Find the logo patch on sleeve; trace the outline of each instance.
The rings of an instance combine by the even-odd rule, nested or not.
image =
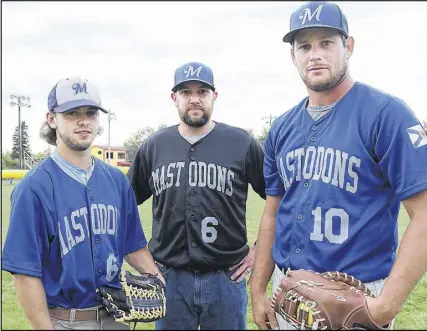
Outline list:
[[[407,129],[409,136],[410,139],[414,148],[418,148],[427,145],[427,136],[426,132],[421,125],[416,125]]]

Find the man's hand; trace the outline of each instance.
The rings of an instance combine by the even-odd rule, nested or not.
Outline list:
[[[271,301],[266,294],[252,295],[252,309],[253,319],[258,328],[262,330],[272,329],[275,330],[279,330],[278,324],[276,318],[275,313],[271,305]]]
[[[235,280],[237,277],[237,281],[241,281],[242,280],[251,272],[254,265],[255,259],[255,247],[251,247],[248,253],[244,259],[237,264],[230,267],[229,268],[230,271],[240,265],[240,267],[235,271],[231,277],[232,280]]]
[[[164,278],[161,272],[160,273],[160,269],[157,275],[157,279],[158,277],[162,282],[165,287],[166,287],[166,283]]]

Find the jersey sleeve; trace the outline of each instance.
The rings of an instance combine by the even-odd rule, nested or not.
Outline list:
[[[265,199],[265,183],[263,173],[264,150],[262,146],[255,138],[251,136],[251,141],[246,159],[245,167],[247,170],[247,175],[248,181],[251,185],[254,190],[261,198]]]
[[[129,185],[127,204],[128,208],[127,213],[128,219],[126,231],[126,240],[124,254],[126,255],[146,246],[147,243],[144,231],[143,230],[134,194],[132,189]]]
[[[266,190],[266,195],[276,196],[280,196],[284,194],[284,188],[277,165],[274,145],[275,147],[275,141],[274,128],[272,127],[269,132],[265,143],[264,170],[264,175]]]
[[[18,184],[14,189],[11,196],[11,206],[9,226],[4,244],[2,256],[2,269],[6,271],[41,278],[42,276],[42,262],[46,259],[49,248],[49,244],[48,235],[42,203],[39,198],[32,189],[27,186],[22,187]]]
[[[140,148],[131,165],[127,172],[127,176],[132,187],[133,188],[137,204],[139,205],[151,197],[152,193],[149,186],[149,180],[150,176],[148,164],[146,159],[147,143],[144,143]]]
[[[381,113],[376,122],[373,135],[375,150],[375,154],[378,159],[379,166],[383,174],[394,189],[399,199],[403,200],[408,198],[415,194],[427,189],[427,140],[426,133],[419,121],[408,106],[402,101],[396,98],[391,100]]]

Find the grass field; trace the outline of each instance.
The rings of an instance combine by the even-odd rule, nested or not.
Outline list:
[[[416,287],[410,296],[402,311],[396,318],[395,329],[409,329],[414,330],[427,329],[427,276],[426,274]],[[15,294],[14,288],[10,274],[2,271],[2,316],[1,324],[3,330],[19,330],[30,329],[30,325],[27,321],[22,310],[17,302]],[[254,241],[257,235],[259,222],[264,204],[262,200],[251,191],[248,198],[247,217],[248,237],[250,244]],[[13,185],[3,184],[2,187],[2,248],[8,230],[10,207],[9,198],[12,191]],[[151,224],[150,222],[151,200],[140,207],[140,212],[142,219],[144,229],[148,238],[151,238]],[[399,237],[401,238],[409,221],[407,213],[402,209],[399,216]],[[257,326],[253,323],[249,288],[248,286],[249,302],[247,315],[248,329],[253,330],[257,330]],[[145,324],[139,323],[135,329],[154,329],[154,323]],[[124,268],[130,268],[126,264]]]

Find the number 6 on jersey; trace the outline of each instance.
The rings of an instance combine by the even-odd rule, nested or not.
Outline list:
[[[206,217],[202,220],[201,225],[202,240],[207,243],[212,243],[216,240],[217,236],[217,230],[212,226],[208,226],[208,224],[217,225],[218,225],[218,220],[214,217]]]

